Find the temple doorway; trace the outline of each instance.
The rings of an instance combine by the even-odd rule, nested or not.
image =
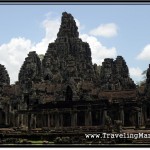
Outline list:
[[[97,126],[100,125],[100,112],[98,111],[92,111],[92,124],[93,126]]]
[[[77,126],[85,126],[85,112],[83,111],[81,111],[77,113]]]
[[[72,101],[73,93],[72,88],[71,90],[70,86],[67,86],[66,91],[65,100],[68,101]]]
[[[66,127],[71,126],[71,117],[70,113],[64,113],[63,116],[63,126]]]
[[[124,126],[127,126],[125,127],[130,126],[135,126],[136,122],[136,115],[135,111],[125,111],[124,118]]]
[[[6,125],[5,124],[5,112],[1,110],[0,111],[0,126]]]

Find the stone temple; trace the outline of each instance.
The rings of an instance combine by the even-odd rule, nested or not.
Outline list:
[[[48,130],[55,129],[55,131],[66,129],[74,131],[73,129],[88,129],[102,130],[108,127],[116,128],[117,124],[121,124],[122,127],[129,127],[138,128],[142,127],[146,128],[150,127],[150,103],[149,99],[150,95],[150,65],[147,71],[147,76],[146,83],[143,90],[141,92],[130,77],[128,67],[123,57],[119,56],[114,60],[110,58],[105,59],[101,66],[92,63],[91,50],[89,44],[80,39],[77,25],[72,15],[64,11],[62,15],[60,28],[55,41],[49,44],[43,59],[39,58],[35,51],[29,52],[29,53],[21,67],[18,77],[18,81],[14,84],[10,86],[10,79],[7,71],[3,65],[0,65],[0,128],[9,128],[26,129],[29,131],[46,128]]]

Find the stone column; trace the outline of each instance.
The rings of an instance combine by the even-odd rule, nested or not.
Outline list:
[[[51,121],[51,126],[54,127],[55,126],[54,123],[54,115],[55,114],[51,113],[51,119],[50,123]]]
[[[31,114],[29,112],[28,117],[28,131],[32,130],[31,129]]]
[[[48,128],[50,128],[51,121],[50,120],[50,113],[48,113]]]
[[[32,120],[33,123],[33,127],[35,130],[36,126],[36,115],[35,113],[32,117],[33,122]]]
[[[103,123],[101,124],[105,125],[106,121],[107,113],[107,108],[104,108],[103,111]]]
[[[91,107],[89,110],[89,126],[92,126],[92,116]]]
[[[76,127],[77,125],[77,111],[75,107],[72,111],[71,118],[71,125],[72,127]]]
[[[34,124],[33,121],[34,123],[33,119],[33,117],[34,119],[33,114],[31,114],[30,125],[31,128],[34,128],[33,125],[34,127]]]
[[[8,113],[6,109],[5,114],[5,125],[8,125]]]
[[[58,128],[59,126],[59,113],[57,111],[55,114],[55,127]]]
[[[144,124],[146,124],[147,118],[147,106],[145,104],[143,108],[144,110],[143,109],[144,119]]]
[[[41,117],[42,123],[42,127],[45,127],[45,115],[43,111]]]
[[[140,112],[140,126],[144,125],[143,124],[143,120],[144,116],[143,118],[143,112],[142,107],[141,105]]]
[[[12,113],[12,119],[11,117],[13,127],[17,126],[16,125],[16,121],[14,111]]]
[[[138,120],[139,128],[142,124],[142,119],[141,112],[141,108],[138,112]]]
[[[99,125],[101,125],[101,120],[102,116],[101,118],[102,114],[102,111],[100,109],[99,113],[99,117],[100,115],[99,120]]]
[[[28,127],[28,114],[26,114],[24,115],[25,119],[25,126]]]
[[[135,127],[138,128],[139,128],[139,110],[136,110],[136,116]]]
[[[137,119],[136,117],[137,121],[137,124],[136,125],[138,129],[141,125],[142,127],[142,118],[143,120],[142,115],[142,106],[138,107],[137,106],[136,115]]]
[[[45,120],[44,118],[45,124],[45,126],[48,127],[48,114],[45,114]]]
[[[11,116],[11,105],[9,103],[8,110],[8,124],[10,124]]]
[[[120,106],[120,119],[122,122],[122,126],[124,126],[124,111],[123,106]]]
[[[45,127],[44,120],[44,116],[43,111],[41,115],[40,114],[41,120],[41,128],[44,127]]]
[[[61,112],[60,117],[60,126],[63,127],[63,114]]]
[[[85,126],[91,126],[92,124],[92,117],[91,110],[91,106],[88,106],[88,108],[86,112],[85,113]]]
[[[19,124],[19,119],[20,121],[19,116],[19,114],[15,114],[15,126],[17,127],[21,126]]]
[[[23,124],[23,114],[21,114],[20,117],[20,125],[22,128]]]

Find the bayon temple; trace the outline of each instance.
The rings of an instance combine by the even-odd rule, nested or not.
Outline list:
[[[94,127],[95,130],[101,129],[102,130],[109,126],[113,129],[117,123],[124,127],[142,128],[146,129],[150,127],[150,65],[147,70],[146,83],[140,90],[130,77],[128,67],[126,62],[122,56],[117,56],[116,60],[109,58],[105,58],[101,66],[92,63],[91,50],[88,43],[82,41],[79,37],[78,28],[72,15],[64,11],[62,15],[60,28],[55,41],[49,44],[46,52],[43,58],[41,60],[35,51],[29,52],[22,65],[20,63],[20,71],[18,77],[18,81],[14,84],[10,85],[10,79],[7,70],[1,63],[0,68],[0,128],[12,128],[25,129],[29,131],[44,128],[48,130],[55,129],[55,131],[67,128],[68,129],[90,128]]]

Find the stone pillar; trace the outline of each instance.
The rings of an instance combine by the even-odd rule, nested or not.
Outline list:
[[[124,111],[123,106],[120,106],[120,119],[122,122],[122,126],[124,126]]]
[[[33,117],[34,119],[33,114],[31,114],[30,124],[31,128],[35,128],[33,127],[34,125]]]
[[[99,117],[100,115],[99,120],[99,125],[101,125],[102,119],[101,121],[102,115],[102,111],[100,109],[99,113]]]
[[[25,126],[28,127],[28,114],[26,114],[24,115],[25,119]]]
[[[143,115],[142,117],[143,113],[142,110],[142,106],[138,106],[140,107],[137,107],[136,114],[136,119],[137,119],[136,123],[136,127],[139,128],[141,125],[142,127],[143,122],[142,124],[143,120]]]
[[[55,114],[55,127],[58,128],[59,126],[59,113],[57,111]]]
[[[86,112],[85,113],[85,126],[91,126],[92,124],[92,117],[91,110],[91,106],[88,106],[88,108]]]
[[[44,118],[45,124],[45,126],[48,127],[48,114],[45,114],[45,120]]]
[[[143,117],[144,119],[143,114],[143,110],[141,105],[140,112],[140,126],[143,126]]]
[[[76,127],[77,125],[77,109],[75,107],[72,111],[71,118],[71,125],[72,127]]]
[[[23,127],[23,114],[21,114],[20,117],[20,126]]]
[[[140,110],[138,113],[138,120],[139,128],[142,124],[142,120],[141,109]]]
[[[6,109],[5,114],[5,125],[8,125],[8,113]]]
[[[63,127],[63,114],[61,112],[60,117],[60,126]]]
[[[48,128],[50,128],[51,124],[50,126],[51,123],[50,118],[51,120],[50,115],[48,112]]]
[[[50,122],[52,127],[56,126],[54,124],[54,114],[52,112],[51,117],[51,121]]]
[[[135,123],[136,121],[135,127],[138,128],[139,128],[139,110],[136,110],[136,119]]]
[[[44,120],[44,116],[43,111],[41,115],[40,114],[41,122],[41,128],[44,127],[45,127]]]
[[[10,124],[11,116],[11,104],[9,104],[8,109],[8,124]]]
[[[105,125],[106,121],[107,113],[107,108],[104,108],[103,111],[103,123],[101,124]]]
[[[19,114],[15,114],[15,125],[16,127],[20,127],[19,123],[20,119],[19,118]]]
[[[145,104],[143,108],[145,110],[143,111],[144,117],[144,124],[146,124],[147,118],[147,106]]]
[[[28,131],[32,130],[31,129],[31,114],[29,112],[28,117]]]
[[[11,118],[13,128],[14,127],[16,126],[15,115],[13,110]]]
[[[32,115],[33,128],[35,129],[36,127],[36,114]]]
[[[91,107],[89,110],[89,126],[92,126],[92,116]]]

